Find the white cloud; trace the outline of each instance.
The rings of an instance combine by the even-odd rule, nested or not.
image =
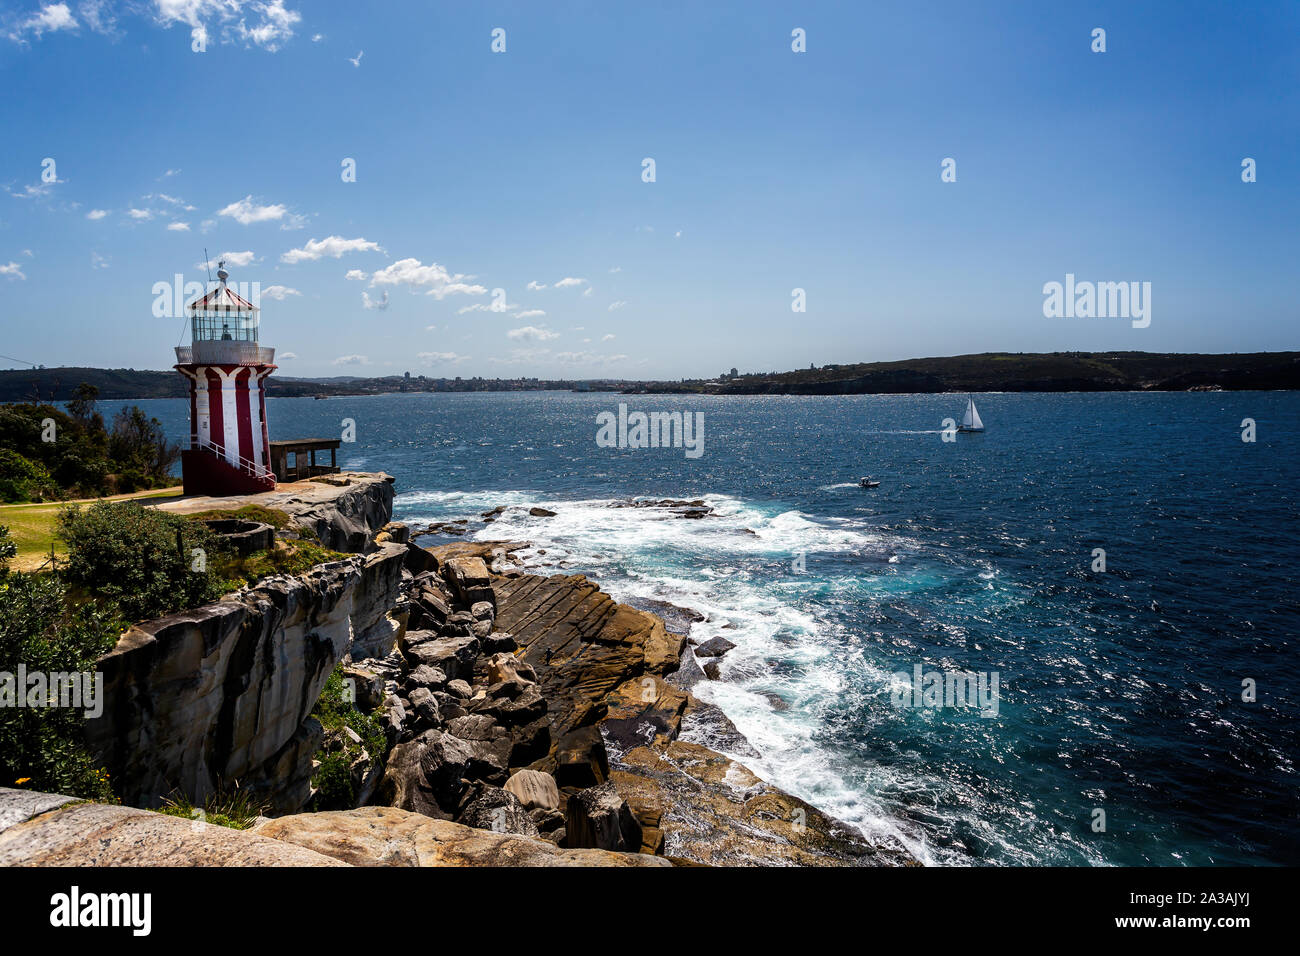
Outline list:
[[[443,364],[458,364],[468,360],[470,356],[461,355],[455,352],[419,352],[416,357],[427,366]]]
[[[609,270],[609,273],[612,274],[620,273],[622,270],[620,266],[615,266]]]
[[[22,43],[27,33],[39,39],[45,32],[56,32],[60,30],[74,30],[78,28],[78,24],[66,2],[43,5],[40,10],[15,26],[9,35],[12,40]]]
[[[304,261],[315,261],[327,255],[337,259],[348,252],[367,251],[384,251],[377,243],[360,238],[348,239],[336,235],[332,235],[321,240],[310,239],[301,249],[293,249],[281,255],[281,261],[290,264],[294,264]]]
[[[608,311],[613,312],[626,306],[627,302],[623,300],[616,300],[618,301],[611,302],[608,307]]]
[[[593,288],[589,287],[582,292],[583,297],[590,297],[593,292]]]
[[[217,212],[218,216],[233,218],[242,225],[248,225],[254,223],[282,219],[286,212],[286,207],[282,204],[259,205],[253,202],[251,194],[242,199],[228,205]]]
[[[20,265],[14,261],[10,261],[7,265],[0,265],[0,275],[6,276],[12,279],[20,279],[25,280],[26,276],[22,271]]]
[[[278,301],[282,301],[288,296],[301,296],[301,292],[296,289],[282,285],[273,285],[265,287],[261,291],[262,295]]]
[[[228,251],[206,262],[200,262],[197,267],[209,270],[215,270],[223,260],[229,266],[240,268],[245,267],[256,261],[256,255],[250,250],[236,252]]]
[[[512,317],[516,319],[523,319],[546,316],[545,310],[535,309],[530,310],[524,310],[513,314]]]
[[[617,337],[613,334],[607,334],[602,337],[602,341],[612,341]]]
[[[394,262],[385,268],[372,273],[371,286],[404,284],[412,288],[428,287],[427,293],[439,299],[452,294],[482,295],[488,291],[484,286],[463,282],[474,277],[463,274],[451,274],[445,267],[433,262],[426,266],[413,257]]]
[[[337,357],[331,363],[336,366],[355,365],[362,366],[370,364],[368,357],[364,355],[354,354]]]
[[[362,292],[363,308],[370,310],[387,310],[389,303],[389,297],[386,289],[379,300],[372,300],[366,292]]]
[[[566,277],[555,283],[555,289],[563,288],[576,287],[585,284],[588,280],[584,278]]]
[[[135,208],[128,209],[128,215],[133,219],[140,221],[146,221],[153,218],[153,213],[151,210]]]
[[[528,282],[525,289],[532,291],[539,291],[547,288],[546,284],[539,283],[534,280]]]
[[[359,68],[361,60],[364,55],[364,51],[362,49],[355,58],[346,58],[351,62],[354,67]]]
[[[369,274],[362,270],[356,269],[350,269],[345,275],[345,280],[356,281],[364,281],[369,278]]]
[[[324,35],[319,33],[315,33],[311,38],[311,42],[318,43],[325,39]]]
[[[87,213],[85,218],[92,221],[97,221],[103,219],[108,215],[108,211],[100,209],[92,209]]]
[[[514,340],[541,341],[551,340],[559,337],[559,333],[533,326],[527,326],[507,331],[508,338]]]
[[[190,231],[190,227],[188,223],[180,221],[174,221],[165,228],[169,231]]]
[[[277,358],[281,361],[294,359],[298,358],[297,354],[291,351],[278,353]]]
[[[245,44],[259,47],[269,52],[274,52],[294,35],[292,28],[301,21],[301,14],[285,7],[284,0],[153,0],[156,21],[166,28],[175,23],[183,23],[192,28],[192,33],[209,36],[209,24],[217,30],[223,42],[241,41]]]
[[[178,168],[168,168],[162,175],[159,179],[165,178],[169,178],[173,176],[177,175],[182,171]]]
[[[677,238],[681,238],[682,234],[682,230],[677,230],[674,237]]]
[[[92,251],[91,257],[92,269],[106,269],[110,267],[111,258],[101,255],[96,251]]]

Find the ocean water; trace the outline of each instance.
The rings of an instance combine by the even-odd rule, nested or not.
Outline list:
[[[527,539],[530,567],[589,573],[614,597],[664,600],[706,615],[691,637],[725,636],[738,646],[722,659],[720,680],[701,682],[694,692],[723,709],[762,756],[743,760],[751,769],[871,835],[894,834],[929,863],[987,865],[1300,864],[1298,625],[1300,395],[1290,393],[990,394],[976,398],[988,432],[942,442],[941,420],[961,417],[965,396],[742,397],[628,396],[552,392],[269,400],[272,438],[338,436],[345,418],[356,420],[356,443],[341,448],[340,465],[397,475],[396,517],[415,524],[468,517],[471,537]],[[596,416],[621,402],[635,410],[704,412],[704,455],[692,460],[680,449],[597,448]],[[967,707],[898,707],[893,692],[917,665],[930,671],[997,673],[999,696],[994,717]],[[639,497],[707,499],[715,515],[699,520],[674,519],[661,509],[610,507]],[[140,402],[179,440],[188,434],[181,401]],[[558,515],[536,519],[515,508],[488,527],[477,516],[498,505],[545,505]],[[1257,442],[1240,440],[1245,417],[1257,422]],[[882,480],[876,491],[856,487],[864,473]],[[1097,548],[1106,552],[1106,571],[1091,570]],[[1257,700],[1243,701],[1243,681],[1254,681]]]

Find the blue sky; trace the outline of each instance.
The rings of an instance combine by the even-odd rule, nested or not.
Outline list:
[[[994,350],[1256,351],[1300,348],[1295,287],[1300,211],[1300,3],[1128,3],[323,3],[300,0],[180,0],[19,3],[0,12],[0,76],[5,149],[0,154],[0,363],[169,368],[182,323],[152,316],[155,282],[205,279],[203,251],[232,254],[232,280],[262,284],[262,341],[279,349],[282,375],[394,374],[664,378]],[[1139,330],[1123,318],[1044,318],[1042,286],[1070,273],[1082,280],[1151,282],[1151,324]],[[1242,158],[1256,160],[1257,182],[1241,182]],[[941,182],[941,160],[955,158],[957,181]],[[792,289],[805,289],[807,312],[791,312]],[[792,29],[806,30],[806,53],[791,51]],[[1095,27],[1106,29],[1106,53],[1091,51]],[[493,29],[505,29],[506,52],[491,51]],[[341,180],[343,159],[356,160],[356,182]],[[654,158],[656,182],[642,182],[643,158]],[[41,179],[49,157],[57,182]]]

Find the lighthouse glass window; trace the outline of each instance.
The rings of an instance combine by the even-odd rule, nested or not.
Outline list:
[[[223,312],[196,313],[193,318],[193,341],[236,341],[257,342],[257,318],[246,313]]]

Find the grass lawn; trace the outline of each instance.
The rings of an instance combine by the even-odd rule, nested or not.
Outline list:
[[[70,502],[51,502],[49,503],[0,505],[0,525],[7,526],[17,547],[17,555],[10,561],[10,567],[16,570],[29,571],[35,570],[47,560],[52,545],[57,556],[66,557],[66,552],[61,541],[55,537],[59,509]],[[157,489],[112,497],[106,500],[120,500],[136,498],[181,497],[180,486],[166,489]],[[79,503],[89,503],[99,499],[82,499]]]

